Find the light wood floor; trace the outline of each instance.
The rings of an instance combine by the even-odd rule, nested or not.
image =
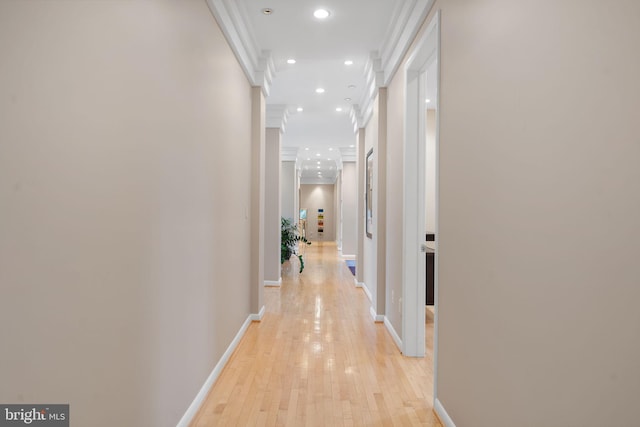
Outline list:
[[[215,384],[191,426],[323,426],[441,426],[432,410],[433,372],[432,350],[433,328],[432,314],[427,310],[427,358],[421,359],[403,357],[382,323],[374,323],[369,313],[370,303],[362,289],[355,288],[353,278],[344,261],[338,257],[335,244],[318,242],[305,249],[306,268],[302,274],[297,273],[297,259],[290,268],[285,264],[282,288],[265,288],[266,312],[262,321],[252,323],[241,342]]]

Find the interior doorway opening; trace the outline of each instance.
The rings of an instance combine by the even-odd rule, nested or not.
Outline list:
[[[439,60],[439,27],[440,15],[437,11],[410,56],[404,69],[406,77],[406,111],[404,149],[404,184],[403,275],[403,309],[402,313],[403,331],[403,353],[408,356],[425,357],[425,319],[427,319],[426,303],[427,293],[427,252],[432,251],[433,260],[434,338],[434,362],[437,366],[437,271],[438,249],[438,150]],[[427,234],[432,234],[433,240],[427,239]]]

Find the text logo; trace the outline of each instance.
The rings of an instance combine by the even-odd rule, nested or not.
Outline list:
[[[0,427],[31,426],[54,427],[69,427],[69,404],[53,404],[49,405],[35,404],[0,404]]]

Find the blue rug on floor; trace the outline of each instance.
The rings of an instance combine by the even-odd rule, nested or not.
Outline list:
[[[356,261],[354,260],[345,260],[346,263],[349,269],[355,277],[356,273]]]

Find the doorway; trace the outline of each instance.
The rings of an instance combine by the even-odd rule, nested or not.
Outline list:
[[[437,366],[437,335],[438,317],[437,313],[438,215],[438,135],[440,14],[437,10],[410,56],[404,69],[406,80],[406,111],[404,147],[404,184],[403,277],[403,308],[402,312],[403,352],[406,356],[425,357],[425,351],[426,254],[428,244],[434,249],[434,300],[435,304],[434,351],[434,362]],[[427,151],[427,138],[429,132],[433,135],[433,147]],[[428,129],[427,119],[428,113],[433,115],[432,129]],[[434,242],[426,242],[427,231],[433,232]],[[431,224],[434,230],[426,230]]]

